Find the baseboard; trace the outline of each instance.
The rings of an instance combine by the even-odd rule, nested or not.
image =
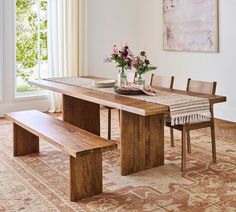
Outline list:
[[[236,109],[229,107],[227,107],[219,105],[215,105],[215,110],[214,108],[215,116],[216,118],[222,120],[230,122],[236,122]]]
[[[24,110],[32,110],[34,109],[39,110],[45,112],[49,110],[49,100],[46,98],[42,98],[44,99],[40,99],[25,101],[18,101],[13,103],[5,104],[0,104],[0,117],[4,117],[4,114],[10,112]]]

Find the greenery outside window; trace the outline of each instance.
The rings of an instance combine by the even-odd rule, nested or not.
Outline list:
[[[17,96],[28,95],[34,94],[40,92],[39,88],[33,87],[27,84],[27,80],[31,79],[35,79],[46,78],[48,75],[48,56],[47,33],[47,0],[16,0],[16,90]]]

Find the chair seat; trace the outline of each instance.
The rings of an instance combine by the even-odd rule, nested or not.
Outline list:
[[[212,119],[208,121],[198,122],[190,123],[186,124],[182,125],[184,124],[176,125],[171,125],[171,123],[170,122],[166,122],[166,126],[167,126],[174,129],[178,130],[182,130],[184,126],[186,129],[187,130],[195,130],[203,128],[210,127],[212,124],[213,119]]]

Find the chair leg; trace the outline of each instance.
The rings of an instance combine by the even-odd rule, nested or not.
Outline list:
[[[212,147],[212,159],[215,164],[216,162],[216,143],[215,139],[216,141],[215,136],[215,132],[214,119],[213,122],[211,126],[211,133]]]
[[[182,131],[182,152],[181,165],[181,169],[183,173],[186,169],[186,131],[185,126]]]
[[[190,153],[191,153],[191,149],[190,136],[190,131],[187,131],[187,152]]]
[[[108,108],[108,140],[112,139],[111,138],[111,108]]]
[[[122,111],[118,110],[119,123],[120,126],[120,112]]]
[[[174,147],[174,132],[173,128],[170,128],[170,135],[171,143],[171,147]]]

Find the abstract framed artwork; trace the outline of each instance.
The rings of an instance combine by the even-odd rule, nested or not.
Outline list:
[[[163,46],[164,50],[183,51],[211,52],[219,52],[218,31],[218,0],[163,0]]]

